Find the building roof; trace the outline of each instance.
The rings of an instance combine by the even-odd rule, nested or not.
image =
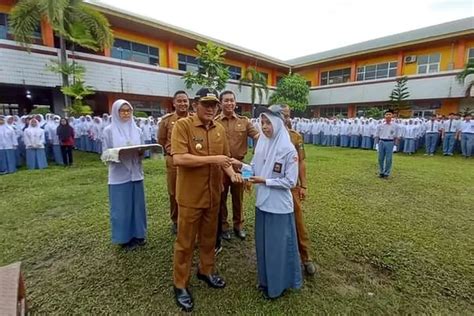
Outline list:
[[[291,66],[284,61],[274,57],[233,44],[207,36],[191,31],[157,20],[152,18],[129,12],[96,0],[88,0],[87,3],[104,13],[113,14],[123,16],[147,24],[151,24],[155,27],[170,32],[201,42],[211,41],[227,49],[247,56],[266,61],[281,67],[289,68]]]
[[[467,33],[474,32],[474,16],[462,19],[409,31],[384,37],[355,44],[314,54],[309,55],[285,61],[293,67],[299,67],[349,56],[366,52],[376,51],[403,45],[430,40],[460,33]]]
[[[342,47],[285,61],[233,44],[194,32],[147,17],[126,11],[103,3],[96,0],[88,0],[87,2],[102,12],[113,15],[120,16],[142,23],[147,24],[165,31],[201,42],[212,41],[229,51],[246,56],[258,59],[277,66],[287,68],[291,67],[296,68],[307,66],[313,64],[325,62],[367,53],[379,51],[392,48],[399,46],[404,46],[443,38],[454,35],[469,34],[474,33],[474,17],[470,17],[401,33],[375,39]]]

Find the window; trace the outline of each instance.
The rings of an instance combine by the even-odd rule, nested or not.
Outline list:
[[[13,36],[11,32],[9,31],[8,22],[8,14],[2,13],[0,13],[0,39],[9,39],[13,40]],[[42,35],[41,34],[41,29],[40,25],[37,25],[33,33],[33,38],[35,39],[33,42],[36,44],[41,44],[41,42],[36,40],[42,40],[41,39]]]
[[[145,45],[125,40],[119,39],[115,39],[112,50],[111,54],[113,58],[143,63],[153,65],[159,65],[159,52],[158,48]]]
[[[320,110],[320,117],[325,117],[327,118],[336,116],[343,117],[347,117],[348,115],[348,107],[346,106],[329,106],[325,107],[321,107]]]
[[[470,62],[474,62],[474,48],[470,48],[468,51],[468,63]]]
[[[370,65],[357,68],[357,81],[371,80],[376,79],[380,79],[392,77],[395,77],[397,72],[397,62],[390,62],[388,63],[383,63],[374,65]]]
[[[241,67],[234,66],[230,65],[226,65],[224,66],[228,67],[230,78],[231,79],[236,80],[240,80],[242,75],[241,73],[242,73]]]
[[[269,77],[268,73],[262,72],[260,72],[263,77],[264,77],[266,82],[268,83],[268,75]]]
[[[418,70],[418,74],[435,73],[440,71],[440,56],[439,52],[434,54],[428,55],[421,55],[417,57]]]
[[[178,54],[178,69],[184,71],[197,71],[199,68],[199,64],[196,58],[197,57],[182,54]]]
[[[333,84],[344,83],[349,81],[350,77],[351,68],[344,68],[346,69],[341,69],[329,71],[322,72],[321,75],[321,85],[328,85]]]

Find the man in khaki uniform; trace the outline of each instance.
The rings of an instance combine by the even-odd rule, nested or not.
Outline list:
[[[290,109],[287,105],[283,105],[282,113],[286,121],[290,136],[291,141],[297,150],[298,154],[299,164],[298,162],[299,173],[297,185],[291,190],[293,198],[295,219],[298,241],[298,246],[301,260],[304,266],[306,272],[310,275],[314,275],[316,271],[315,265],[313,263],[309,254],[310,242],[306,228],[304,224],[302,206],[302,202],[306,198],[307,184],[305,158],[304,144],[302,136],[296,131],[291,128],[291,122]]]
[[[222,112],[214,119],[221,124],[225,129],[230,148],[231,157],[236,159],[242,161],[247,153],[248,137],[257,140],[259,134],[257,130],[251,123],[247,117],[237,115],[235,112],[236,104],[236,98],[234,92],[230,91],[223,91],[220,96],[220,101]],[[221,229],[222,232],[221,237],[229,241],[231,237],[227,220],[228,215],[227,204],[227,196],[230,190],[232,198],[233,220],[233,229],[236,236],[243,240],[246,236],[243,226],[243,198],[244,186],[239,183],[232,183],[229,177],[224,174],[224,191],[222,192],[220,209]]]
[[[189,116],[189,99],[187,93],[181,90],[175,93],[173,99],[173,105],[176,111],[163,116],[159,125],[158,134],[157,136],[158,142],[164,149],[166,162],[167,184],[170,206],[170,216],[172,223],[172,230],[175,235],[177,231],[177,223],[179,210],[176,200],[176,185],[177,169],[173,162],[171,154],[171,137],[173,128],[178,120]]]
[[[186,311],[191,311],[194,305],[192,297],[188,289],[195,239],[199,234],[199,248],[200,260],[197,277],[213,288],[225,288],[225,282],[220,276],[214,273],[214,251],[218,222],[218,216],[222,189],[223,169],[233,183],[243,183],[242,177],[233,170],[228,141],[225,134],[225,130],[221,125],[214,122],[214,118],[218,109],[219,101],[217,91],[203,87],[197,93],[195,101],[196,114],[177,121],[173,130],[171,140],[171,154],[177,169],[176,199],[179,207],[177,236],[174,246],[173,275],[175,298],[179,307]]]

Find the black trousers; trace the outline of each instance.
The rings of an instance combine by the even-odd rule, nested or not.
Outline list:
[[[63,161],[65,166],[70,165],[72,165],[73,161],[73,155],[72,150],[73,152],[73,146],[65,145],[61,145],[61,150]]]

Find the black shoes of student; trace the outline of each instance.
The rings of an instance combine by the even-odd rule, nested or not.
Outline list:
[[[231,240],[231,235],[229,231],[227,230],[228,231],[223,231],[221,234],[221,238],[227,241]]]
[[[226,285],[225,281],[219,275],[215,274],[205,275],[198,272],[197,274],[197,278],[207,283],[209,287],[220,289],[224,288]]]
[[[246,237],[246,232],[243,230],[234,229],[234,233],[239,239],[244,240]]]
[[[177,235],[178,227],[177,228],[177,223],[173,223],[171,227],[171,230],[174,235]]]
[[[120,245],[123,250],[128,251],[132,251],[139,247],[146,245],[146,240],[142,238],[132,238],[128,243],[122,244]]]
[[[182,310],[186,312],[190,312],[192,311],[194,306],[193,301],[192,295],[191,294],[187,288],[182,289],[174,287],[174,289],[175,299],[177,304]]]

